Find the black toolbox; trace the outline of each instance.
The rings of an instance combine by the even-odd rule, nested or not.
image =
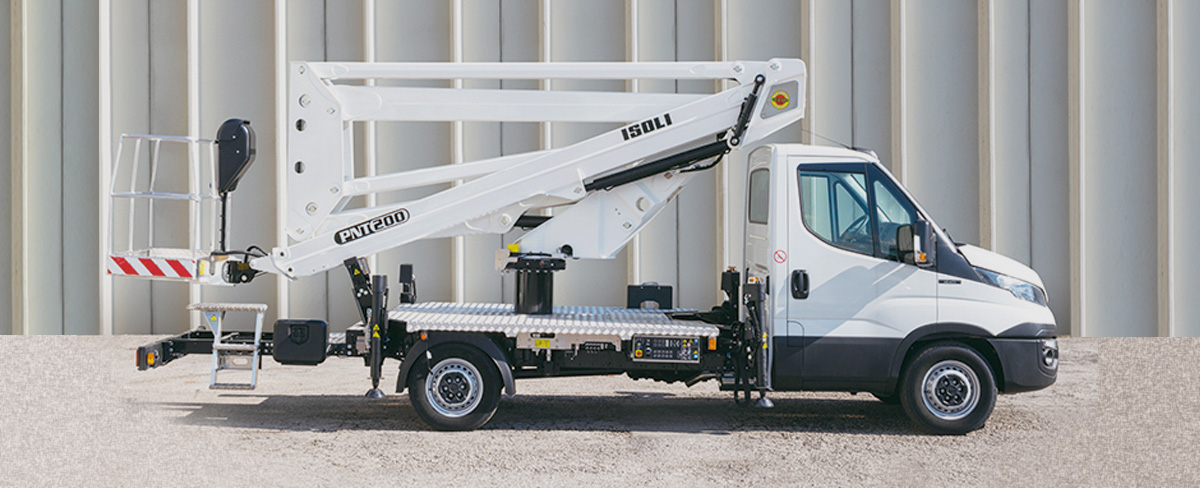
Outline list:
[[[327,322],[320,320],[310,320],[282,319],[275,322],[273,338],[274,345],[273,358],[281,364],[298,365],[316,365],[322,363],[327,355],[328,330]]]

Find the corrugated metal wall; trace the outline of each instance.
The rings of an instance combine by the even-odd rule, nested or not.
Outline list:
[[[1200,195],[1185,190],[1200,183],[1199,152],[1186,138],[1200,132],[1200,100],[1186,90],[1200,83],[1200,33],[1186,28],[1200,21],[1200,3],[1180,0],[935,0],[854,1],[502,0],[274,0],[12,0],[0,3],[0,37],[9,43],[0,58],[0,131],[0,189],[0,256],[0,310],[0,333],[172,333],[189,327],[184,304],[201,299],[267,302],[274,316],[324,317],[340,328],[356,320],[343,271],[287,282],[270,277],[231,290],[100,277],[103,196],[118,134],[129,132],[209,136],[226,117],[247,117],[258,130],[258,160],[234,196],[232,245],[272,247],[278,240],[278,104],[284,61],[666,61],[804,58],[811,71],[808,118],[771,139],[829,144],[824,138],[875,149],[942,224],[959,240],[980,244],[1030,264],[1042,274],[1063,331],[1081,335],[1200,335],[1200,302],[1182,299],[1200,293],[1200,256],[1180,250],[1200,236],[1200,221],[1189,216]],[[574,263],[558,277],[557,303],[622,304],[625,283],[651,280],[675,285],[682,306],[707,308],[718,298],[715,279],[721,268],[739,263],[744,155],[735,153],[718,169],[700,177],[615,261]],[[362,171],[383,173],[568,144],[597,132],[598,126],[523,123],[379,124],[358,132]],[[491,266],[493,252],[514,236],[484,236],[421,242],[378,255],[374,269],[392,274],[399,263],[416,262],[423,300],[504,301],[512,288]],[[704,82],[614,84],[556,81],[549,89],[599,88],[708,93],[720,87]],[[508,81],[488,86],[531,87],[539,83]],[[412,195],[381,195],[380,202]]]

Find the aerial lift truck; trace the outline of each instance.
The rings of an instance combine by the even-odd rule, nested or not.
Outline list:
[[[745,148],[800,119],[805,111],[806,64],[793,58],[760,62],[576,63],[293,63],[289,67],[286,158],[286,240],[268,251],[258,246],[230,250],[227,224],[235,212],[233,193],[255,157],[255,133],[248,120],[229,119],[213,139],[127,134],[121,137],[113,179],[107,271],[113,275],[237,287],[266,274],[298,279],[342,266],[348,272],[361,322],[334,334],[324,319],[281,319],[264,331],[265,304],[193,303],[201,326],[137,349],[138,369],[156,368],[188,354],[212,355],[211,388],[254,388],[263,356],[284,364],[318,365],[330,356],[359,356],[370,369],[370,396],[379,397],[385,358],[398,364],[397,391],[408,391],[413,409],[434,429],[471,430],[486,424],[504,395],[515,395],[517,379],[625,374],[632,378],[691,384],[714,380],[740,403],[769,407],[768,392],[802,390],[868,392],[888,403],[899,403],[920,428],[934,433],[961,434],[983,427],[999,394],[1041,389],[1055,382],[1058,360],[1055,325],[1039,275],[1016,261],[970,245],[954,243],[870,150],[789,144],[766,145],[748,152],[743,262],[714,277],[725,299],[707,310],[673,308],[670,287],[630,285],[628,307],[554,305],[553,275],[577,259],[612,259],[697,173],[712,169],[733,149]],[[355,172],[354,124],[363,121],[486,122],[599,122],[619,125],[574,145],[368,177]],[[513,232],[525,233],[495,256],[497,270],[514,275],[513,303],[422,302],[417,299],[416,266],[402,265],[394,295],[385,276],[371,273],[365,257],[422,239]],[[480,79],[725,80],[731,87],[714,94],[694,94],[383,86],[363,81]],[[187,244],[168,246],[153,241],[167,205],[186,210]],[[405,202],[377,204],[366,196],[429,186],[442,189]],[[232,331],[224,322],[228,313],[255,314],[254,331]],[[249,382],[229,382],[229,370],[248,370]],[[178,158],[159,157],[178,145]]]

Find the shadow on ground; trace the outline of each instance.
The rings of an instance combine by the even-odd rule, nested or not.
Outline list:
[[[910,435],[918,433],[899,406],[889,405],[861,395],[855,399],[774,398],[775,409],[763,409],[738,406],[729,398],[681,397],[669,394],[636,392],[617,392],[616,396],[586,396],[526,395],[503,399],[495,415],[482,429],[493,430],[657,432],[727,434],[734,431],[818,432],[878,435]],[[406,394],[393,395],[383,399],[373,400],[355,396],[289,395],[265,396],[226,394],[221,398],[242,400],[263,399],[255,403],[162,402],[149,404],[157,408],[182,412],[178,421],[185,424],[222,427],[301,431],[380,430],[414,431],[429,430],[411,407]]]

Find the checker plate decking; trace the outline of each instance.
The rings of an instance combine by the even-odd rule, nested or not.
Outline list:
[[[554,306],[554,314],[542,315],[515,314],[511,304],[424,302],[398,306],[389,313],[389,320],[406,322],[408,332],[439,331],[502,333],[511,338],[521,333],[615,335],[626,341],[636,335],[648,335],[682,337],[710,337],[718,335],[718,328],[713,325],[695,321],[672,320],[664,312],[684,310],[630,309],[615,307]]]

